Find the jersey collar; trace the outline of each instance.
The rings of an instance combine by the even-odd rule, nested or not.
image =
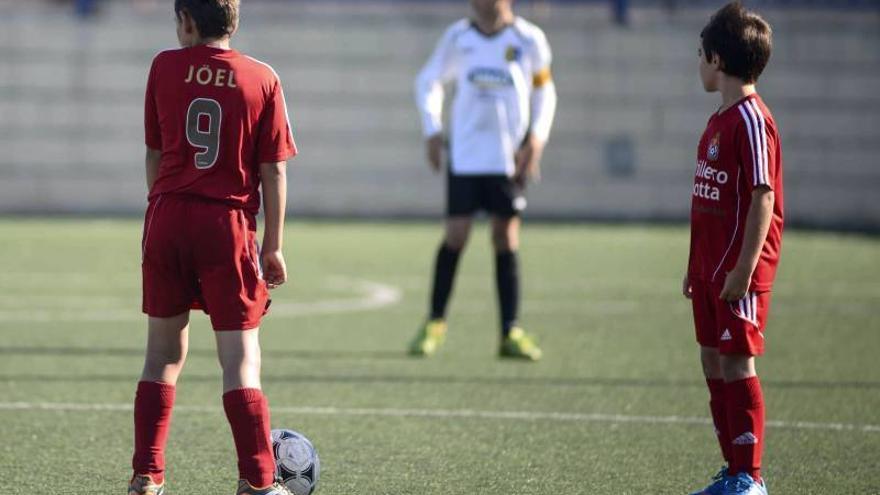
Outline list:
[[[503,25],[500,29],[493,33],[488,33],[482,30],[479,26],[476,21],[471,20],[470,23],[471,27],[479,34],[484,37],[489,39],[494,38],[505,32],[508,29],[513,26],[514,22],[511,22]]]

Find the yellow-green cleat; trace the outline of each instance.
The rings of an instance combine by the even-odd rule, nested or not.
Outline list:
[[[447,325],[444,320],[436,319],[427,321],[414,338],[410,345],[409,354],[415,356],[431,356],[442,346],[445,341],[447,330]]]
[[[534,338],[519,327],[513,327],[506,338],[502,342],[499,351],[499,356],[503,358],[524,359],[522,360],[536,361],[540,360],[542,356],[542,351],[536,344]]]

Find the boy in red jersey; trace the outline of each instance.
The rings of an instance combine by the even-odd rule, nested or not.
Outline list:
[[[701,80],[707,92],[720,92],[722,105],[710,118],[699,145],[692,201],[689,267],[683,283],[683,294],[692,301],[697,340],[701,347],[701,359],[711,398],[710,407],[721,450],[727,464],[708,487],[696,494],[766,495],[767,490],[760,471],[764,437],[764,406],[762,390],[755,369],[755,357],[764,353],[764,331],[768,315],[772,285],[779,259],[783,226],[783,182],[781,145],[775,122],[769,110],[755,91],[755,83],[768,62],[772,47],[770,26],[758,15],[733,2],[720,9],[702,31],[699,52]]]
[[[210,315],[223,374],[223,403],[237,450],[240,479],[237,494],[288,495],[288,491],[275,481],[268,405],[260,384],[260,350],[257,331],[270,302],[268,290],[286,282],[286,269],[282,251],[283,226],[286,198],[285,164],[296,152],[280,81],[271,67],[229,48],[229,39],[238,27],[239,0],[176,0],[177,33],[182,49],[160,52],[153,61],[145,97],[146,173],[149,195],[143,235],[143,310],[148,316],[148,338],[144,368],[137,390],[134,409],[135,443],[129,495],[160,495],[164,493],[164,452],[175,395],[175,385],[186,358],[190,309],[202,308]],[[261,185],[265,219],[262,253],[256,244],[256,215],[259,209]]]

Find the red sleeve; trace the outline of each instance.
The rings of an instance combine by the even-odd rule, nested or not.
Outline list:
[[[145,125],[145,143],[148,148],[156,150],[162,150],[162,145],[161,130],[159,124],[158,111],[155,96],[155,88],[158,56],[153,62],[148,79],[145,98],[144,127]]]
[[[276,78],[275,86],[263,111],[259,128],[260,132],[257,143],[258,157],[259,163],[272,163],[284,161],[296,155],[298,151],[293,136],[289,120],[286,103],[280,82]]]
[[[761,186],[773,189],[778,168],[778,163],[776,149],[778,145],[778,137],[772,124],[765,116],[759,105],[753,100],[747,100],[738,108],[744,122],[736,136],[736,143],[739,159],[750,189]]]

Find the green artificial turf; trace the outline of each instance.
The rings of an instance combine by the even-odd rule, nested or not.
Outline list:
[[[406,357],[406,345],[425,315],[431,265],[440,234],[439,224],[290,223],[285,244],[291,282],[274,292],[273,311],[263,324],[263,385],[273,408],[273,426],[298,430],[314,441],[323,462],[318,494],[683,494],[704,484],[722,463],[708,416],[708,395],[700,373],[689,304],[679,293],[687,255],[687,230],[682,227],[526,224],[522,238],[523,326],[538,335],[546,357],[537,364],[501,361],[496,357],[498,333],[492,258],[485,225],[476,229],[462,262],[450,310],[448,344],[431,360]],[[140,310],[140,223],[132,220],[0,219],[0,494],[40,493],[123,494],[130,471],[132,421],[130,407],[142,364],[146,325]],[[767,355],[759,360],[769,421],[764,472],[772,494],[880,494],[880,242],[878,238],[787,231],[767,334]],[[220,374],[206,317],[194,315],[189,360],[178,387],[178,403],[168,447],[168,494],[233,494],[237,475],[231,436],[222,411]]]

